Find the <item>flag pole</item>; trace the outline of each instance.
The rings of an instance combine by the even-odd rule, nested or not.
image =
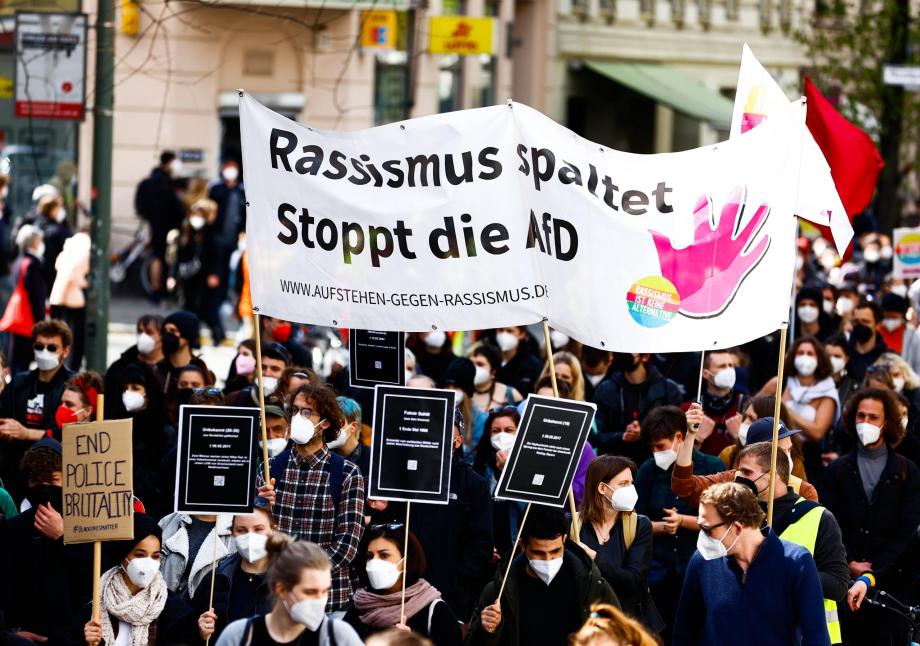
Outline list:
[[[261,339],[261,331],[260,327],[259,314],[254,311],[253,316],[254,333],[256,353],[256,366],[258,385],[258,398],[260,411],[261,429],[261,437],[264,477],[265,484],[271,484],[270,467],[268,451],[267,424],[265,410],[265,399],[263,383]]]
[[[499,603],[509,576],[512,563],[515,555],[516,549],[520,541],[521,535],[531,507],[531,503],[528,503],[522,518],[515,541],[513,545],[508,558],[508,562],[502,581],[495,603]]]
[[[545,317],[542,322],[549,374],[553,392],[555,398],[559,398],[558,386],[555,372],[555,368],[553,352],[549,331],[548,321]],[[570,530],[570,539],[577,542],[580,540],[580,524],[572,486],[570,486],[568,492],[568,501],[572,518]],[[581,447],[583,452],[585,447]]]
[[[787,329],[788,325],[784,322],[780,329],[780,337],[778,367],[775,397],[771,457],[767,519],[767,525],[772,527],[774,506],[774,498],[776,483],[776,465],[778,450],[778,438],[782,398],[785,352]]]
[[[409,545],[409,529],[410,517],[411,501],[407,501],[406,506],[406,515],[404,528],[405,532],[402,558],[403,556],[403,565],[401,597],[400,616],[400,623],[405,625],[406,617],[405,612],[407,568],[406,568]]]
[[[92,620],[97,623],[101,623],[101,542],[102,541],[93,541],[92,585]],[[100,422],[104,421],[104,395],[98,393],[96,403],[96,421]]]

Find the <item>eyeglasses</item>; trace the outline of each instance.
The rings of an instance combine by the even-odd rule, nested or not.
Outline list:
[[[505,406],[501,406],[492,408],[489,412],[490,415],[494,415],[500,413],[513,411],[517,413],[518,409],[516,406],[507,405]]]
[[[52,353],[56,353],[60,347],[59,345],[52,343],[47,345],[40,342],[35,342],[33,345],[33,349],[38,352],[43,351],[46,349]]]
[[[288,405],[286,408],[291,417],[294,417],[298,415],[308,419],[314,416],[315,412],[311,408],[307,407],[303,408],[299,408],[293,405]]]
[[[701,531],[708,536],[711,536],[711,532],[715,529],[729,524],[728,520],[721,523],[719,523],[710,527],[707,527],[701,524],[699,526]]]
[[[383,523],[371,525],[370,528],[371,531],[381,531],[385,530],[390,531],[396,531],[400,530],[404,528],[404,524],[400,522],[394,522],[392,523]]]
[[[194,388],[192,392],[195,395],[201,395],[203,394],[212,396],[217,395],[221,395],[222,393],[220,389],[207,387],[203,387],[199,388]]]

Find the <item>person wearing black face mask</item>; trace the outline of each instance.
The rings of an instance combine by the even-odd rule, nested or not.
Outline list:
[[[678,405],[682,398],[681,388],[674,382],[663,377],[655,367],[649,363],[649,354],[615,353],[612,378],[599,383],[593,400],[597,405],[597,434],[589,439],[599,454],[610,453],[625,456],[640,464],[652,455],[645,443],[640,441],[640,422],[653,408],[664,405]]]
[[[854,312],[853,327],[849,340],[850,360],[847,366],[847,371],[850,377],[857,382],[862,381],[868,366],[873,364],[888,349],[881,337],[877,332],[877,328],[882,319],[882,311],[878,303],[873,301],[863,300],[856,307]]]
[[[199,347],[199,319],[194,313],[186,311],[177,311],[166,317],[163,322],[161,338],[161,345],[164,357],[155,367],[155,371],[169,402],[175,401],[179,375],[185,367],[191,365],[198,366],[205,375],[209,374],[207,365],[201,358],[192,354],[192,349]]]
[[[63,545],[62,460],[60,443],[50,438],[45,438],[34,444],[23,456],[21,468],[28,484],[28,499],[32,507],[6,523],[0,536],[0,570],[3,574],[4,584],[0,586],[0,608],[10,626],[16,627],[21,636],[36,641],[47,641],[51,644],[62,643],[74,613],[91,593],[91,574],[89,566],[92,560],[88,545]]]

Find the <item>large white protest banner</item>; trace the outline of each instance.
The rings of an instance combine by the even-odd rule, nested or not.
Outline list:
[[[248,205],[247,234],[253,304],[258,312],[288,320],[341,327],[411,331],[462,330],[534,323],[546,317],[554,327],[591,346],[620,351],[663,352],[732,346],[774,331],[786,320],[794,260],[795,217],[805,111],[795,104],[738,140],[680,153],[656,155],[626,154],[586,141],[528,106],[513,104],[425,117],[357,132],[321,131],[289,121],[241,92],[240,107]]]
[[[802,164],[803,190],[799,190],[796,214],[805,219],[820,225],[829,226],[839,255],[843,255],[853,236],[853,228],[840,199],[827,160],[810,132],[806,127],[803,143]],[[749,46],[745,42],[743,49],[730,132],[730,138],[734,138],[753,129],[769,117],[786,109],[790,101],[778,83],[755,57]]]

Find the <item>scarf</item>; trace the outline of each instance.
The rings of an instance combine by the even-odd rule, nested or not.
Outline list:
[[[402,594],[401,590],[393,593],[385,594],[380,594],[373,592],[366,588],[356,591],[353,597],[354,606],[358,610],[362,624],[376,628],[391,628],[400,622],[400,611]],[[434,601],[441,598],[441,593],[424,579],[419,579],[416,583],[406,588],[405,616],[407,621],[418,613],[426,608]]]
[[[824,398],[831,398],[835,404],[835,411],[834,418],[835,422],[839,417],[840,409],[839,398],[836,385],[832,378],[828,377],[809,386],[802,385],[796,377],[790,377],[787,381],[787,388],[792,400],[785,405],[798,415],[810,422],[814,422],[816,415],[816,409],[809,404],[814,400]]]
[[[114,646],[116,639],[110,615],[131,625],[130,646],[147,646],[150,624],[156,620],[164,609],[167,598],[167,589],[164,579],[158,574],[148,587],[133,595],[127,586],[120,566],[116,566],[102,575],[101,582],[101,620],[102,638],[107,646]]]

